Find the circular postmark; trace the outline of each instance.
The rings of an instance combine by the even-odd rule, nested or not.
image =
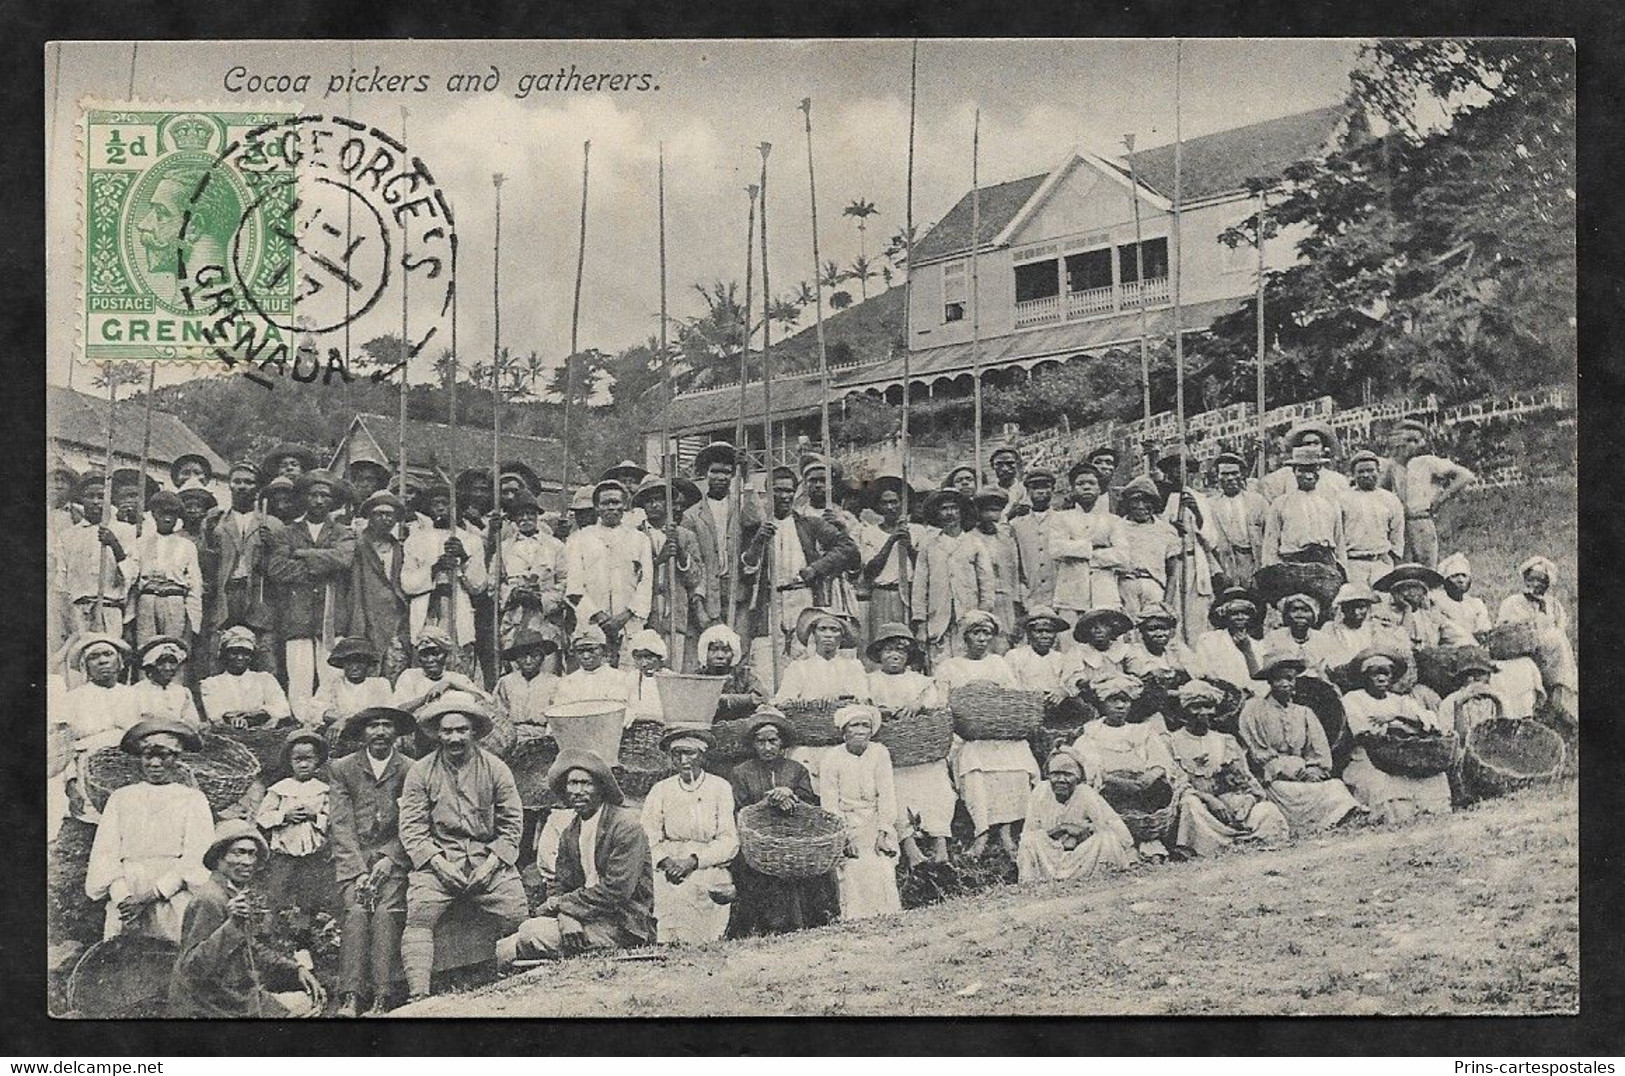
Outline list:
[[[182,210],[179,233],[215,236],[213,243],[193,245],[179,268],[186,308],[208,318],[215,355],[229,363],[282,364],[292,358],[295,347],[336,348],[335,333],[365,342],[387,335],[404,341],[406,362],[444,334],[455,289],[455,224],[449,202],[424,163],[391,134],[355,120],[332,115],[302,115],[266,122],[227,145],[193,183]],[[223,206],[237,210],[229,230],[219,226]],[[377,381],[399,374],[399,364],[373,372]]]

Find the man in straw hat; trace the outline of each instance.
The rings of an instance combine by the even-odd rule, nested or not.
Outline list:
[[[497,942],[497,960],[505,968],[520,960],[553,959],[592,950],[630,948],[648,944],[655,939],[653,862],[648,836],[635,811],[626,807],[622,791],[608,764],[593,752],[570,748],[560,753],[548,775],[549,787],[576,814],[560,838],[556,868],[558,888],[515,932]]]
[[[1314,712],[1294,699],[1295,682],[1306,666],[1301,658],[1284,654],[1266,654],[1252,678],[1269,686],[1268,694],[1247,700],[1239,717],[1240,738],[1256,770],[1261,773],[1269,798],[1281,808],[1295,837],[1334,827],[1364,814],[1364,809],[1341,781],[1332,775],[1333,761],[1326,733]]]
[[[133,556],[137,574],[132,589],[134,639],[138,647],[156,636],[173,636],[189,642],[203,627],[203,580],[195,543],[177,528],[184,507],[179,495],[162,489],[147,502],[154,525],[136,539]]]
[[[1216,590],[1250,586],[1261,561],[1267,503],[1263,495],[1245,486],[1246,461],[1235,452],[1222,452],[1213,460],[1219,495],[1208,497],[1208,511],[1215,537],[1213,550],[1217,571],[1222,577],[1215,585]]]
[[[140,758],[141,781],[114,789],[103,808],[86,868],[85,893],[93,901],[107,900],[103,938],[131,932],[180,941],[183,917],[195,889],[208,878],[203,859],[213,831],[211,811],[203,793],[183,780],[178,761],[183,752],[197,752],[202,746],[198,733],[190,725],[157,719],[139,722],[124,733],[118,746],[124,753]]]
[[[395,533],[396,525],[407,517],[408,506],[392,493],[382,489],[369,496],[360,507],[366,525],[358,538],[349,584],[350,606],[348,634],[366,639],[379,656],[381,674],[387,678],[395,677],[406,666],[409,622],[407,597],[400,584],[405,552]]]
[[[69,636],[83,632],[123,635],[127,600],[139,566],[133,558],[138,540],[133,526],[118,520],[102,520],[103,488],[100,474],[82,477],[74,494],[81,519],[60,531],[56,548],[56,578],[52,581],[70,613],[66,628]]]
[[[1286,461],[1259,482],[1259,492],[1270,502],[1303,487],[1297,477],[1299,467],[1312,462],[1319,478],[1310,491],[1335,504],[1349,485],[1347,478],[1331,467],[1332,463],[1341,450],[1339,441],[1329,424],[1318,420],[1306,420],[1291,428],[1281,443]]]
[[[705,611],[706,574],[699,539],[690,524],[686,513],[702,499],[698,487],[687,479],[676,478],[671,496],[675,519],[666,519],[666,481],[652,474],[643,480],[633,496],[633,504],[643,515],[642,529],[648,537],[653,554],[653,595],[648,627],[664,636],[675,631],[683,649],[674,666],[680,672],[692,671],[698,663],[695,640],[707,622]]]
[[[330,833],[334,868],[343,907],[340,948],[340,1016],[356,1017],[369,1000],[372,1013],[387,1012],[404,979],[400,948],[406,913],[407,874],[412,864],[399,835],[399,803],[411,762],[398,749],[396,741],[417,731],[410,713],[386,705],[363,708],[345,719],[341,743],[358,743],[362,746],[330,764]]]
[[[741,562],[747,585],[752,587],[751,608],[756,612],[755,635],[767,635],[769,621],[775,618],[782,638],[770,642],[793,655],[792,632],[804,610],[817,606],[834,608],[845,615],[857,611],[850,585],[844,585],[843,572],[859,566],[859,552],[853,537],[844,529],[821,518],[809,518],[793,510],[799,479],[790,467],[778,467],[771,474],[772,517],[761,522],[744,551]]]
[[[521,630],[550,637],[556,652],[564,638],[565,580],[564,545],[540,524],[540,511],[536,497],[522,485],[504,507],[512,524],[501,545],[501,578],[497,581],[501,615],[501,641],[504,648],[511,645]]]
[[[299,476],[295,486],[303,505],[303,516],[282,530],[271,540],[266,568],[268,577],[280,585],[278,594],[280,609],[279,623],[283,644],[290,702],[297,712],[305,713],[318,686],[329,651],[346,629],[349,616],[348,585],[356,554],[356,537],[349,527],[331,518],[338,479],[326,470],[310,470]]]
[[[317,463],[314,453],[304,446],[290,443],[278,444],[265,456],[259,471],[267,480],[285,476],[291,481],[298,479],[303,473],[316,469]]]
[[[177,489],[190,481],[196,481],[205,484],[211,483],[214,479],[213,467],[205,456],[195,453],[184,453],[175,457],[170,466],[171,484]]]
[[[1410,694],[1399,694],[1393,690],[1409,663],[1403,655],[1372,647],[1358,654],[1351,664],[1360,678],[1361,686],[1342,697],[1347,726],[1355,747],[1341,777],[1352,793],[1370,811],[1372,820],[1381,823],[1408,821],[1420,814],[1447,814],[1451,808],[1451,794],[1448,777],[1442,772],[1429,777],[1410,777],[1383,772],[1370,761],[1366,747],[1393,735],[1410,736],[1436,735],[1448,730],[1437,714]]]
[[[716,744],[709,728],[671,727],[661,738],[661,748],[666,751],[676,772],[652,786],[642,808],[642,824],[649,841],[654,869],[654,910],[658,925],[656,940],[662,944],[702,944],[720,939],[727,927],[734,890],[728,867],[740,849],[730,782],[703,769],[704,756]]]
[[[195,889],[195,898],[185,915],[180,944],[169,992],[169,1016],[185,1018],[280,1018],[320,1016],[326,1002],[326,991],[312,972],[262,940],[268,914],[263,896],[251,886],[267,859],[269,848],[257,829],[245,820],[227,819],[216,826],[201,863],[212,873]]]
[[[735,502],[734,482],[738,471],[736,449],[727,442],[719,441],[706,445],[694,458],[694,476],[703,489],[704,497],[687,517],[698,539],[701,553],[705,615],[701,628],[724,622],[727,617],[731,599],[738,602],[738,621],[729,627],[749,637],[744,618],[750,605],[743,591],[736,597],[732,596],[733,581],[738,577],[738,558],[764,518],[762,506],[756,493],[746,488]]]
[[[227,476],[229,503],[220,514],[205,520],[203,562],[212,564],[207,590],[208,595],[206,627],[212,638],[208,645],[199,647],[211,661],[218,648],[218,635],[228,626],[255,623],[258,631],[265,635],[260,663],[273,668],[281,658],[270,650],[271,609],[266,605],[265,568],[272,539],[283,527],[282,522],[259,509],[261,473],[257,465],[242,460],[232,465]]]
[[[921,544],[914,570],[909,608],[912,629],[927,654],[928,668],[934,668],[942,661],[963,652],[963,622],[972,611],[990,611],[995,601],[993,570],[985,545],[965,528],[975,520],[975,506],[970,497],[952,488],[933,492],[924,504],[926,521],[938,529]]]
[[[552,706],[561,678],[544,670],[547,660],[559,650],[558,643],[534,629],[521,627],[500,656],[514,667],[497,681],[493,695],[494,703],[512,721],[519,743],[541,738],[548,733],[547,707]]]
[[[1405,547],[1413,561],[1432,567],[1438,560],[1438,540],[1435,515],[1440,506],[1476,481],[1476,475],[1461,464],[1430,452],[1430,435],[1426,425],[1416,419],[1406,419],[1397,424],[1393,436],[1394,465],[1387,470],[1385,485],[1398,495],[1405,508]]]
[[[402,957],[411,1000],[429,995],[434,956],[434,929],[453,903],[470,903],[514,925],[528,914],[527,900],[516,865],[525,821],[520,796],[509,766],[478,743],[492,730],[492,717],[483,697],[452,691],[417,713],[418,730],[438,745],[409,768],[402,787],[398,824],[401,843],[413,867],[408,877],[406,922],[402,937]]]
[[[1262,564],[1266,566],[1278,563],[1319,563],[1347,570],[1347,548],[1341,507],[1335,494],[1329,495],[1319,485],[1326,473],[1322,469],[1322,458],[1317,448],[1299,445],[1287,459],[1297,484],[1296,488],[1272,498],[1266,516]]]
[[[938,864],[948,863],[947,842],[957,801],[945,757],[936,761],[901,765],[893,761],[893,777],[897,809],[896,828],[908,867],[913,868],[927,861]],[[869,696],[882,714],[910,720],[924,711],[940,709],[944,702],[935,682],[909,665],[919,663],[923,657],[918,642],[905,624],[881,624],[865,653],[876,668],[868,674]],[[921,848],[922,839],[931,842],[929,858]]]
[[[1348,552],[1349,580],[1369,584],[1405,557],[1405,510],[1398,497],[1378,485],[1382,460],[1374,451],[1363,449],[1350,456],[1354,484],[1339,496]]]
[[[449,632],[455,629],[456,651],[450,656],[455,668],[471,671],[477,669],[477,639],[474,597],[484,593],[487,585],[487,561],[483,536],[470,525],[453,526],[450,508],[450,487],[438,482],[425,491],[425,506],[432,523],[429,527],[413,528],[402,548],[401,588],[408,598],[411,636],[415,643],[430,624]]]
[[[653,569],[652,552],[647,535],[624,522],[624,514],[631,496],[619,481],[605,480],[594,486],[593,501],[598,521],[578,533],[566,549],[566,597],[575,604],[577,618],[581,623],[597,624],[605,633],[613,660],[629,657],[626,642],[645,625],[653,604]]]

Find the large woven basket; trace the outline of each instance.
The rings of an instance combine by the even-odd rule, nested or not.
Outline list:
[[[1333,685],[1316,677],[1300,675],[1294,687],[1294,701],[1305,705],[1315,714],[1323,729],[1332,754],[1333,770],[1335,774],[1340,774],[1351,756],[1354,745],[1347,731],[1346,717],[1340,695]]]
[[[1280,562],[1260,568],[1254,577],[1254,587],[1263,603],[1273,605],[1291,594],[1302,593],[1315,598],[1322,611],[1322,620],[1332,609],[1332,602],[1345,580],[1341,569],[1323,564],[1309,563]]]
[[[837,700],[797,700],[784,703],[779,706],[793,732],[796,745],[806,747],[832,746],[842,742],[841,732],[833,723],[833,714],[845,704]]]
[[[842,819],[833,813],[801,802],[790,812],[783,812],[762,801],[740,810],[737,820],[742,853],[748,865],[760,873],[779,878],[808,878],[826,874],[838,864],[844,854],[846,843],[846,828]]]
[[[1415,663],[1416,681],[1430,688],[1442,696],[1451,694],[1457,687],[1457,663],[1461,654],[1478,648],[1454,646],[1444,647],[1418,648],[1415,653]]]
[[[661,671],[654,676],[665,720],[668,724],[680,724],[692,726],[709,726],[713,722],[727,677]]]
[[[951,711],[941,708],[924,710],[907,717],[886,713],[876,740],[888,747],[894,767],[922,765],[947,759],[952,744],[954,721]]]
[[[231,740],[248,749],[255,757],[262,773],[268,782],[284,776],[281,761],[281,752],[289,734],[299,727],[290,723],[279,727],[260,727],[239,729],[224,725],[212,726],[211,731],[222,738]]]
[[[648,719],[638,719],[622,731],[619,748],[620,765],[632,769],[654,771],[665,769],[668,763],[666,753],[660,748],[660,740],[668,726],[659,721]]]
[[[1219,689],[1225,697],[1219,704],[1211,723],[1212,728],[1227,735],[1236,736],[1239,730],[1239,714],[1249,695],[1242,688],[1225,680],[1209,677],[1208,682]]]
[[[47,776],[54,777],[68,768],[73,763],[75,736],[65,725],[58,724],[52,726],[47,734],[46,746]]]
[[[630,768],[618,765],[612,768],[627,800],[644,800],[655,784],[677,772],[669,766],[653,770]]]
[[[558,806],[559,802],[547,784],[547,775],[559,752],[558,743],[550,736],[518,743],[505,760],[514,777],[523,807],[528,810],[537,810]]]
[[[1140,793],[1127,793],[1114,789],[1108,783],[1102,794],[1122,819],[1137,844],[1165,840],[1173,828],[1177,815],[1178,805],[1173,796],[1173,789],[1166,780],[1158,780]]]
[[[200,789],[217,815],[240,800],[262,773],[258,760],[249,749],[229,739],[206,732],[201,735],[202,750],[185,758],[185,765],[189,767]]]
[[[965,740],[1026,740],[1033,731],[1042,726],[1045,712],[1045,698],[1041,692],[1006,688],[988,682],[972,682],[952,689],[949,694],[949,707],[953,714],[955,731]]]
[[[117,788],[142,782],[141,759],[126,753],[117,747],[106,747],[91,753],[86,762],[83,782],[85,795],[98,812],[104,810],[109,796]],[[190,768],[183,762],[176,767],[177,780],[189,787],[198,787]]]
[[[1561,735],[1536,720],[1500,717],[1479,721],[1468,731],[1462,763],[1462,775],[1465,786],[1480,798],[1494,797],[1534,783],[1555,778],[1562,769],[1565,749]]]
[[[736,764],[753,756],[753,752],[745,737],[746,730],[749,724],[748,718],[718,720],[710,727],[716,744],[704,755],[704,763],[707,769],[722,776],[727,776]]]
[[[550,729],[561,750],[576,749],[591,751],[612,766],[617,760],[626,704],[623,700],[587,700],[555,705],[546,711]]]
[[[178,947],[168,940],[140,934],[122,934],[96,943],[84,952],[70,975],[67,987],[67,1002],[72,1013],[81,1018],[104,1019],[160,1018],[167,1015],[167,998]]]
[[[1522,621],[1497,625],[1485,637],[1484,644],[1493,659],[1503,661],[1518,657],[1536,655],[1540,649],[1539,632],[1533,621]]]
[[[1452,732],[1441,735],[1390,737],[1369,741],[1364,745],[1368,759],[1378,770],[1391,775],[1414,778],[1426,778],[1447,772],[1453,764],[1456,756],[1456,738]]]

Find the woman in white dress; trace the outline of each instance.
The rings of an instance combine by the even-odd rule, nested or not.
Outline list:
[[[210,723],[238,728],[276,727],[292,720],[291,706],[280,684],[271,673],[249,668],[259,647],[254,631],[242,626],[234,626],[221,632],[218,651],[222,672],[203,680],[199,686],[205,719]]]
[[[805,651],[785,667],[773,704],[780,707],[791,702],[829,700],[851,702],[869,702],[868,673],[856,657],[842,652],[855,645],[855,622],[827,608],[815,607],[802,611],[796,623],[795,634]],[[788,757],[807,768],[816,788],[820,780],[819,770],[824,752],[822,748],[797,746],[788,751]]]
[[[1186,778],[1187,788],[1175,838],[1176,848],[1195,855],[1211,855],[1239,842],[1257,842],[1267,845],[1282,842],[1290,835],[1286,818],[1248,768],[1245,752],[1235,738],[1214,730],[1210,724],[1225,697],[1222,691],[1205,680],[1193,680],[1180,687],[1177,696],[1182,716],[1181,726],[1166,737],[1169,753]]]
[[[141,648],[140,657],[145,678],[133,688],[140,700],[142,717],[179,721],[195,729],[200,729],[202,722],[191,691],[178,680],[179,669],[190,653],[182,640],[172,636],[155,636]]]
[[[949,861],[947,844],[957,800],[946,758],[934,762],[894,766],[893,776],[898,807],[897,829],[901,837],[902,851],[910,868],[929,860],[943,865]],[[922,649],[906,625],[899,622],[880,624],[865,653],[878,666],[868,677],[870,698],[885,716],[911,717],[942,705],[935,681],[908,666],[922,655]],[[931,842],[929,857],[921,849],[921,839]]]
[[[1391,731],[1403,730],[1416,734],[1445,731],[1438,715],[1420,704],[1413,696],[1393,693],[1390,689],[1406,669],[1405,658],[1374,648],[1358,654],[1354,663],[1366,686],[1344,695],[1343,704],[1350,734],[1356,744],[1342,778],[1357,799],[1369,809],[1372,820],[1383,823],[1408,821],[1420,814],[1450,813],[1451,799],[1448,777],[1443,773],[1421,778],[1390,774],[1378,769],[1369,759],[1366,746],[1371,740],[1384,738]]]
[[[1503,599],[1498,610],[1497,624],[1532,622],[1539,633],[1540,652],[1537,657],[1546,693],[1562,712],[1577,720],[1578,712],[1578,674],[1573,652],[1567,637],[1568,616],[1564,605],[1550,590],[1557,581],[1557,569],[1555,563],[1542,556],[1534,556],[1518,567],[1523,589]]]
[[[949,762],[976,833],[968,854],[975,858],[984,855],[990,836],[995,836],[1013,860],[1019,850],[1012,825],[1022,820],[1031,788],[1041,775],[1027,740],[957,740]],[[934,673],[943,697],[947,698],[953,688],[974,682],[985,682],[1012,689],[1024,688],[1004,658],[990,652],[992,641],[1000,629],[994,617],[985,611],[973,610],[963,615],[960,625],[965,653],[939,662]]]
[[[840,816],[847,825],[847,850],[836,869],[841,915],[845,919],[864,918],[902,910],[894,872],[898,846],[894,824],[897,808],[889,750],[870,739],[883,723],[879,711],[871,705],[853,704],[836,711],[834,721],[843,732],[844,744],[828,748],[822,761],[819,791],[822,806]]]
[[[1240,588],[1230,588],[1217,597],[1209,614],[1209,620],[1215,630],[1205,632],[1196,640],[1188,670],[1193,677],[1221,681],[1254,694],[1263,694],[1268,688],[1253,679],[1263,647],[1261,641],[1262,609],[1250,591]]]
[[[1328,678],[1328,662],[1337,649],[1324,637],[1319,627],[1323,614],[1319,601],[1307,594],[1298,593],[1284,596],[1277,605],[1282,621],[1281,626],[1265,634],[1261,644],[1266,652],[1294,654],[1305,661],[1305,674],[1324,679]]]
[[[1099,760],[1101,783],[1109,802],[1118,794],[1126,796],[1144,793],[1160,781],[1170,787],[1174,802],[1179,802],[1183,792],[1183,774],[1174,763],[1164,740],[1165,725],[1159,721],[1127,722],[1131,706],[1143,689],[1139,681],[1125,674],[1111,674],[1091,682],[1089,686],[1101,709],[1101,719],[1086,724],[1072,748],[1084,757]],[[1159,836],[1138,843],[1137,850],[1141,858],[1154,862],[1168,858],[1167,846]],[[1178,828],[1171,825],[1170,835]]]
[[[1046,762],[1047,779],[1038,783],[1030,794],[1017,859],[1019,881],[1026,883],[1086,877],[1105,868],[1126,868],[1132,864],[1134,841],[1125,824],[1090,782],[1099,782],[1098,771],[1091,774],[1079,754],[1068,748],[1060,748]]]
[[[48,717],[64,725],[73,738],[74,764],[67,772],[72,776],[65,788],[73,816],[82,821],[95,822],[99,815],[84,790],[88,761],[97,750],[119,744],[124,733],[141,720],[142,701],[135,689],[118,681],[130,648],[121,639],[101,633],[86,633],[69,650],[69,665],[84,674],[86,681],[62,694],[60,705]]]
[[[712,895],[728,898],[734,887],[727,867],[740,850],[730,781],[705,771],[703,757],[715,742],[710,732],[704,729],[672,728],[660,739],[677,773],[654,784],[645,800],[641,817],[655,869],[654,907],[658,944],[700,944],[721,939],[729,921],[730,907]]]

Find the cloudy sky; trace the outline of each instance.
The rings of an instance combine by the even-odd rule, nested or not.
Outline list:
[[[410,110],[407,142],[432,170],[455,208],[461,244],[460,343],[467,363],[491,354],[492,172],[504,172],[502,337],[510,349],[558,360],[568,351],[583,141],[592,140],[592,173],[580,336],[582,348],[621,349],[657,332],[656,164],[659,145],[665,143],[670,307],[677,318],[704,310],[692,283],[743,278],[747,196],[761,164],[756,144],[770,141],[770,255],[774,292],[783,295],[812,276],[806,141],[798,101],[812,96],[821,254],[846,265],[859,253],[859,233],[840,209],[860,196],[878,205],[867,229],[871,257],[903,224],[909,95],[909,41],[781,42],[625,42],[141,43],[134,56],[133,98],[144,103],[294,104],[306,111],[340,112],[397,131],[403,102]],[[970,184],[973,114],[981,109],[981,180],[987,184],[1046,171],[1074,145],[1113,156],[1128,131],[1145,147],[1173,140],[1175,46],[1169,41],[926,41],[920,45],[914,217],[922,228],[940,217]],[[1188,137],[1334,103],[1345,95],[1355,41],[1199,41],[1184,45],[1183,130]],[[130,99],[131,45],[74,42],[46,56],[48,176],[49,380],[65,383],[75,349],[78,177],[75,129],[80,101]],[[573,65],[580,72],[650,73],[655,89],[640,93],[519,93],[521,77]],[[326,93],[331,76],[375,72],[428,76],[426,93]],[[236,66],[261,76],[309,74],[307,91],[260,94],[227,90],[227,73]],[[488,76],[495,64],[502,81],[495,93],[448,93],[447,78],[459,70]]]

